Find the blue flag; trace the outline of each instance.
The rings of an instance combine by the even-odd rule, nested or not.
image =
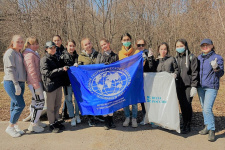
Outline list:
[[[139,53],[108,65],[102,64],[85,65],[81,65],[77,67],[72,67],[67,71],[69,76],[74,93],[76,99],[82,115],[105,115],[114,112],[131,104],[135,104],[140,103],[145,101],[143,86],[143,63],[142,52]]]

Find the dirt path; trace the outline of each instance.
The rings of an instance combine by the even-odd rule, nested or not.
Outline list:
[[[30,123],[24,122],[19,122],[20,128],[25,130],[27,133],[19,138],[12,138],[5,133],[4,131],[8,124],[9,123],[5,121],[0,123],[0,149],[3,150],[11,149],[24,150],[40,149],[55,150],[72,149],[81,150],[85,149],[108,150],[121,150],[119,149],[128,150],[132,150],[139,149],[137,150],[152,149],[150,150],[159,149],[184,149],[191,150],[195,149],[202,150],[225,150],[225,133],[216,133],[216,141],[212,143],[207,141],[207,136],[203,136],[198,134],[197,130],[193,131],[187,135],[180,135],[174,131],[170,131],[162,129],[154,129],[149,126],[151,125],[141,126],[135,129],[130,127],[123,128],[121,124],[116,124],[117,128],[108,131],[104,130],[102,123],[97,127],[88,127],[87,123],[80,124],[75,127],[71,127],[69,123],[64,123],[66,130],[60,133],[55,134],[51,133],[46,128],[44,133],[38,134],[28,133],[26,129]]]

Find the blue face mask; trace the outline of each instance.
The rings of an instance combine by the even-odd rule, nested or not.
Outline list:
[[[179,53],[183,53],[185,51],[185,47],[179,47],[181,48],[176,48],[176,51]]]
[[[128,47],[132,44],[131,43],[130,41],[128,42],[123,42],[123,46]]]

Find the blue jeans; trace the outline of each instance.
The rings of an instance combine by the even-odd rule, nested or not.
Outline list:
[[[25,88],[25,83],[23,82],[19,82],[19,84],[21,88],[21,94],[19,95],[15,95],[15,90],[14,83],[12,81],[8,80],[4,80],[4,87],[7,93],[10,97],[11,98],[10,113],[10,123],[15,125],[18,120],[25,106],[25,104],[23,96]]]
[[[137,113],[138,111],[137,104],[133,104],[132,107],[132,118],[137,118]],[[128,117],[130,117],[130,111],[129,106],[125,107],[124,106],[124,111],[126,119]]]
[[[69,86],[63,86],[64,92],[65,101],[66,103],[69,114],[70,119],[71,118],[78,115],[79,115],[79,108],[76,100],[74,96],[75,110],[75,116],[74,114],[74,106],[72,100],[73,90],[72,92],[72,87],[71,85]],[[67,88],[67,92],[66,94],[66,89],[64,88]]]
[[[203,109],[204,125],[207,125],[207,129],[210,130],[215,130],[215,121],[212,109],[217,95],[218,90],[214,89],[206,88],[199,87],[201,88],[196,89],[198,90],[198,94],[202,109]]]

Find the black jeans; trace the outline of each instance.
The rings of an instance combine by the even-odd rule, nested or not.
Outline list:
[[[191,123],[192,115],[192,105],[191,105],[193,97],[190,97],[190,93],[191,87],[178,87],[177,90],[177,94],[180,105],[181,110],[182,114],[183,122],[184,125],[188,123]]]
[[[143,118],[145,116],[146,112],[144,103],[141,103],[142,110]]]

